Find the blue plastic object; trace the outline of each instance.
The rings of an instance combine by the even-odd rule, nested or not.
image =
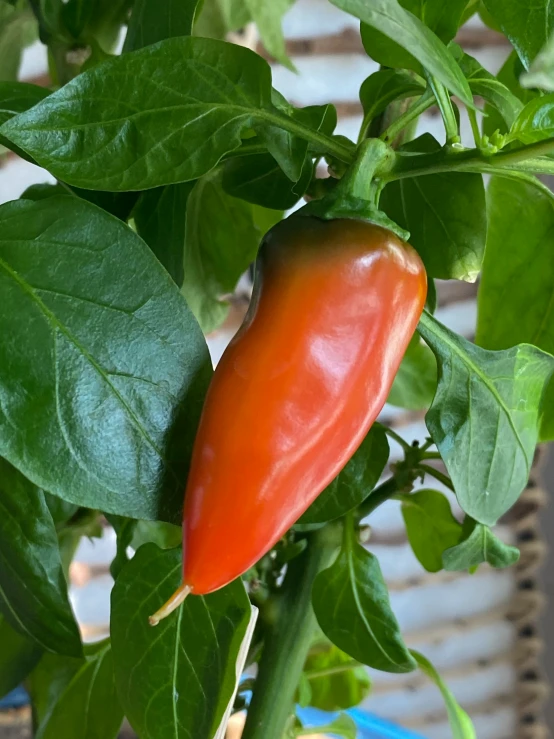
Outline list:
[[[0,710],[19,708],[28,704],[29,702],[29,696],[23,687],[19,687],[7,694],[4,698],[0,699]]]
[[[346,712],[353,718],[358,728],[358,739],[426,739],[420,735],[407,730],[371,714],[365,712],[358,709],[353,709]],[[314,726],[329,724],[338,714],[332,714],[308,708],[309,709],[297,709],[298,716],[306,726]]]

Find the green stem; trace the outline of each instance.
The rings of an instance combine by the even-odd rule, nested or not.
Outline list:
[[[481,145],[481,135],[477,119],[476,112],[474,109],[468,107],[467,111],[472,131],[474,142],[476,147],[479,148]]]
[[[491,173],[496,173],[503,168],[524,172],[554,173],[554,159],[537,158],[554,150],[554,137],[547,140],[519,147],[509,151],[503,151],[493,155],[487,154],[478,149],[441,150],[427,154],[417,154],[397,153],[394,162],[384,161],[382,170],[378,170],[377,175],[385,182],[406,178],[450,171]]]
[[[267,628],[262,655],[242,739],[281,739],[291,716],[294,712],[294,697],[311,643],[316,625],[316,621],[311,604],[311,592],[316,575],[329,564],[337,546],[335,526],[329,525],[308,536],[308,547],[289,564],[281,592],[276,598],[274,616]]]
[[[382,504],[388,500],[394,495],[399,492],[398,484],[395,478],[392,477],[373,490],[368,497],[359,507],[357,511],[357,518],[360,520],[368,516]]]
[[[273,112],[265,111],[264,116],[265,120],[313,144],[317,149],[323,153],[330,154],[335,156],[342,161],[348,164],[353,162],[357,154],[355,145],[352,143],[351,147],[345,145],[341,141],[306,126],[296,121],[291,117],[279,112]]]
[[[427,80],[435,98],[441,114],[445,127],[447,144],[450,145],[460,142],[460,139],[457,121],[450,95],[444,85],[431,75],[427,74]]]
[[[420,464],[419,466],[419,470],[433,477],[454,492],[454,487],[452,482],[450,478],[446,475],[440,471],[428,465]]]
[[[435,104],[435,97],[429,89],[404,113],[400,116],[382,133],[380,138],[389,143],[393,141],[403,129],[420,116],[424,112]]]
[[[384,431],[388,436],[394,440],[401,446],[403,450],[411,450],[411,445],[402,438],[402,437],[389,427],[383,426]]]

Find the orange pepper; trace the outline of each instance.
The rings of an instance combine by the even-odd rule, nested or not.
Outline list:
[[[268,552],[347,463],[369,430],[385,402],[400,363],[420,317],[426,299],[427,281],[423,263],[413,248],[386,229],[361,220],[329,220],[297,215],[284,220],[268,233],[261,247],[252,302],[244,323],[224,353],[209,387],[196,439],[185,498],[183,588],[151,619],[154,623],[176,607],[187,593],[206,594],[222,587],[245,572]]]

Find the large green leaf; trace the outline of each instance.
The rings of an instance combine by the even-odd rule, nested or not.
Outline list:
[[[141,194],[133,212],[133,216],[138,234],[143,238],[166,269],[178,286],[182,286],[184,278],[184,260],[187,201],[195,183],[182,183],[177,185],[171,185],[146,191]]]
[[[404,8],[395,0],[372,0],[371,4],[363,0],[331,0],[333,4],[354,16],[386,36],[407,51],[409,55],[415,54],[419,62],[451,91],[473,108],[473,101],[468,84],[458,65],[439,38],[415,16]]]
[[[452,513],[449,501],[442,493],[434,490],[421,490],[415,493],[402,496],[402,512],[410,545],[415,555],[424,568],[430,572],[437,572],[443,569],[443,554],[445,550],[457,545],[462,536],[462,527]]]
[[[228,313],[228,302],[223,298],[234,291],[238,280],[255,258],[262,235],[256,225],[251,205],[226,193],[223,189],[219,175],[210,174],[198,180],[187,201],[184,252],[184,279],[182,291],[190,307],[204,331],[208,333],[222,323]]]
[[[3,398],[0,414],[0,452],[36,484],[76,504],[126,516],[178,521],[180,513],[187,466],[211,366],[205,341],[182,296],[143,241],[122,222],[80,199],[69,196],[9,203],[0,207],[0,291],[5,298],[0,309],[0,393]]]
[[[528,342],[554,355],[554,261],[551,256],[554,245],[554,198],[525,182],[492,178],[487,191],[489,224],[486,252],[478,300],[478,316],[476,342],[487,349],[497,350]],[[543,405],[544,413],[541,429],[542,440],[554,438],[554,384],[551,382]]]
[[[445,571],[456,571],[473,570],[481,564],[486,562],[495,568],[504,568],[515,564],[519,559],[520,553],[517,548],[506,544],[496,537],[488,527],[474,522],[470,519],[469,527],[464,524],[466,534],[464,540],[443,552],[443,560]]]
[[[243,47],[204,38],[181,37],[173,38],[100,64],[85,72],[34,108],[3,124],[0,133],[19,146],[59,178],[79,187],[104,190],[139,190],[196,179],[213,168],[223,156],[241,146],[241,136],[256,128],[274,156],[283,158],[290,148],[291,135],[283,131],[282,143],[275,137],[283,125],[304,136],[306,123],[288,122],[288,117],[272,106],[270,67],[260,56]],[[300,151],[298,173],[301,169],[307,144],[303,141],[304,153]]]
[[[251,616],[251,607],[243,585],[240,580],[206,597],[192,596],[175,612],[154,629],[148,624],[148,618],[171,594],[180,584],[182,571],[182,549],[162,550],[152,544],[145,544],[122,571],[113,590],[111,627],[117,688],[126,716],[142,739],[166,739],[170,736],[176,739],[212,739],[234,692],[237,679],[236,666],[239,650],[247,632]]]
[[[355,508],[371,493],[378,481],[388,460],[389,454],[389,446],[386,434],[383,428],[377,425],[372,428],[345,467],[312,504],[299,520],[299,524],[309,524],[325,522],[338,518]]]
[[[527,68],[554,31],[554,6],[550,0],[536,0],[529,2],[522,0],[483,0],[485,7],[516,49],[522,61]]]
[[[412,410],[423,410],[429,407],[436,391],[437,383],[437,367],[435,357],[428,347],[421,342],[419,336],[415,334],[410,343],[403,358],[387,399],[388,404]]]
[[[199,0],[135,0],[124,45],[124,52],[133,51],[155,43],[161,40],[181,36],[191,36],[193,23]]]
[[[28,639],[11,627],[4,617],[0,614],[0,699],[19,685],[35,667],[43,653],[33,640]]]
[[[447,711],[452,734],[452,739],[478,739],[471,720],[467,713],[460,707],[455,698],[434,667],[424,656],[419,653],[412,651],[411,653],[417,662],[419,667],[438,687],[443,697]]]
[[[415,668],[415,663],[402,639],[396,618],[391,610],[388,593],[377,558],[354,540],[354,534],[347,522],[345,541],[337,559],[331,567],[322,571],[317,577],[313,585],[312,602],[317,620],[325,635],[337,646],[357,661],[379,670],[396,673],[410,672]]]
[[[41,490],[26,479],[4,459],[0,458],[0,610],[11,626],[43,649],[72,656],[81,655],[82,649],[79,631],[68,600],[67,585],[62,567],[55,526]]]
[[[30,678],[31,695],[38,715],[38,725],[34,736],[39,739],[116,739],[123,720],[123,712],[116,693],[112,652],[109,641],[99,643],[85,647],[85,657],[81,660],[50,655],[45,655]]]
[[[438,390],[426,418],[426,424],[447,468],[461,506],[466,513],[481,523],[492,525],[515,503],[527,483],[537,442],[541,400],[546,385],[554,368],[554,358],[533,346],[522,344],[509,350],[493,352],[478,347],[454,333],[424,312],[418,330],[437,357],[439,376]]]
[[[429,275],[434,278],[475,281],[480,269],[485,249],[486,231],[486,206],[484,185],[481,174],[447,172],[399,180],[386,186],[379,205],[393,221],[410,232],[410,242],[421,256]],[[438,142],[429,134],[425,134],[402,148],[409,152],[431,152],[440,150]]]

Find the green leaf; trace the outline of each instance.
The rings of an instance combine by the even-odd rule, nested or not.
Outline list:
[[[0,387],[3,402],[0,414],[0,453],[37,485],[77,505],[135,518],[179,521],[188,462],[206,388],[212,370],[203,336],[183,298],[143,241],[122,222],[82,200],[70,196],[49,198],[38,202],[22,200],[0,206],[0,291],[5,298],[0,314],[0,351],[3,357]],[[12,340],[14,329],[18,334],[17,343]]]
[[[526,144],[533,143],[554,136],[554,93],[530,100],[521,111],[510,130],[509,134],[510,140],[516,139]]]
[[[63,528],[67,523],[77,512],[79,510],[77,506],[49,493],[43,491],[44,498],[55,526],[57,530]]]
[[[134,192],[106,192],[94,190],[87,190],[76,187],[70,187],[64,186],[65,191],[69,190],[80,198],[101,208],[107,212],[115,216],[126,223],[138,199],[138,193]]]
[[[464,511],[479,522],[492,525],[514,504],[527,483],[537,442],[541,400],[544,389],[554,368],[554,358],[534,347],[524,344],[505,351],[486,351],[455,334],[424,312],[418,330],[437,357],[439,376],[438,388],[432,405],[426,416],[427,427],[440,452],[453,483],[459,503]]]
[[[524,104],[538,96],[537,92],[522,88],[520,81],[520,77],[524,68],[516,52],[512,51],[497,75],[496,79],[506,87]],[[494,107],[487,103],[484,110],[486,115],[483,119],[483,132],[489,136],[497,130],[502,134],[507,133],[510,127],[505,122],[498,112]]]
[[[34,705],[38,704],[40,717],[35,735],[36,739],[62,739],[72,737],[83,739],[116,739],[123,720],[123,712],[116,693],[112,652],[109,640],[85,647],[85,658],[80,660],[45,654],[31,678],[31,693]]]
[[[230,195],[264,207],[285,210],[293,207],[306,191],[311,181],[313,173],[313,164],[310,156],[305,158],[300,178],[297,182],[292,182],[285,174],[274,158],[270,154],[263,153],[231,158],[224,165],[222,182],[224,190]]]
[[[10,626],[45,650],[73,656],[82,654],[80,634],[69,603],[66,580],[62,568],[55,526],[41,490],[26,479],[4,459],[0,458],[0,609]]]
[[[162,522],[142,521],[137,521],[131,545],[136,550],[145,543],[152,542],[162,549],[174,548],[180,545],[182,538],[182,532],[181,527]]]
[[[251,21],[248,9],[244,0],[204,0],[199,9],[198,17],[195,22],[194,29],[195,35],[204,37],[220,39],[225,39],[227,33],[239,30]]]
[[[239,147],[242,135],[257,122],[275,122],[279,118],[272,114],[270,96],[271,75],[268,64],[250,49],[214,40],[187,37],[169,39],[98,65],[80,75],[33,109],[4,124],[0,132],[30,154],[57,177],[79,187],[106,190],[139,190],[196,179],[214,167],[223,155]],[[122,79],[142,80],[141,85],[132,85],[121,95]]]
[[[355,661],[348,655],[330,643],[316,645],[307,656],[303,676],[308,684],[310,696],[309,705],[314,708],[326,711],[345,710],[357,705],[366,698],[370,691],[371,683],[369,675],[365,667]]]
[[[35,40],[37,32],[37,24],[29,7],[19,2],[13,5],[4,0],[0,0],[0,81],[10,81],[17,80],[23,49]]]
[[[424,71],[418,59],[388,35],[386,35],[372,26],[362,22],[360,30],[362,42],[365,50],[368,56],[384,68],[408,69],[423,75]]]
[[[526,68],[527,68],[554,31],[554,7],[549,0],[537,0],[531,3],[519,0],[483,0],[485,7],[515,48]]]
[[[402,5],[408,10],[418,17],[445,43],[449,42],[456,34],[463,21],[464,12],[469,0],[451,0],[447,3],[442,0],[403,0]]]
[[[425,24],[425,26],[434,32],[442,41],[446,43],[452,39],[456,34],[459,27],[463,21],[463,15],[467,4],[467,0],[452,0],[447,4],[442,0],[399,0],[399,4]]]
[[[0,81],[0,125],[22,112],[27,110],[37,104],[49,95],[50,91],[35,85],[18,82],[4,82]],[[0,134],[0,145],[12,150],[24,158],[30,160],[28,156],[4,137]]]
[[[184,278],[184,262],[187,201],[195,183],[183,183],[149,190],[141,194],[132,215],[134,219],[137,232],[149,246],[170,275],[178,287],[182,286]]]
[[[409,344],[393,383],[387,400],[389,404],[411,410],[421,410],[426,409],[431,405],[437,386],[437,367],[435,357],[428,347],[422,343],[416,333]]]
[[[386,186],[380,201],[380,206],[392,220],[410,233],[410,242],[421,256],[429,275],[434,278],[445,279],[457,279],[472,282],[476,280],[480,270],[485,248],[486,232],[486,205],[483,181],[481,174],[447,172],[399,180]],[[408,152],[431,152],[440,150],[438,142],[429,134],[425,134],[402,148]]]
[[[282,29],[282,20],[283,16],[291,6],[294,0],[272,0],[268,2],[264,0],[244,0],[245,5],[249,12],[251,19],[257,26],[262,44],[272,57],[291,70],[295,71],[294,66],[287,55]]]
[[[332,0],[333,4],[354,16],[379,31],[402,47],[410,55],[417,49],[417,60],[452,92],[473,108],[473,101],[468,84],[459,67],[440,39],[415,16],[406,10],[395,0],[373,0],[370,4],[362,0]]]
[[[184,278],[182,292],[205,333],[209,333],[224,321],[228,311],[228,304],[223,297],[233,292],[240,277],[254,260],[258,249],[261,235],[254,221],[252,207],[243,201],[232,197],[223,191],[219,174],[210,174],[198,181],[189,195],[186,212],[186,230],[184,250]]]
[[[362,84],[360,91],[360,99],[364,112],[363,130],[367,131],[371,121],[382,113],[391,102],[422,94],[426,88],[421,80],[406,72],[392,69],[381,69],[368,77]]]
[[[69,0],[60,7],[60,20],[62,24],[70,33],[74,39],[79,39],[94,17],[95,4],[95,0]]]
[[[528,72],[521,76],[521,83],[523,87],[530,88],[539,88],[550,92],[554,92],[554,35],[552,35],[545,44],[532,63]]]
[[[458,45],[452,43],[449,47],[453,52],[463,72],[468,80],[472,93],[483,98],[486,102],[491,104],[500,115],[507,129],[511,127],[523,107],[521,100],[500,80],[485,70],[477,60],[464,52]]]
[[[184,276],[183,268],[187,199],[195,183],[185,183],[157,188],[142,193],[133,212],[134,221],[138,233],[143,238],[166,269],[178,287],[182,287]],[[162,4],[157,0],[136,0],[131,17],[124,46],[124,52],[133,51],[165,39],[180,36],[190,36],[199,0],[162,0]]]
[[[467,713],[460,707],[455,698],[442,679],[432,664],[421,654],[412,650],[412,654],[421,670],[437,685],[443,697],[447,711],[453,739],[478,739],[471,720]]]
[[[301,525],[325,522],[339,518],[358,506],[372,491],[380,478],[389,457],[389,446],[384,428],[377,425],[370,430],[353,456],[338,475],[317,498],[299,520]]]
[[[320,572],[313,585],[312,602],[315,614],[322,631],[337,646],[357,661],[379,670],[396,673],[411,672],[415,667],[415,663],[402,639],[396,619],[390,607],[388,592],[376,557],[355,541],[351,525],[347,523],[345,541],[337,559],[331,567]]]
[[[443,569],[443,551],[458,544],[462,536],[462,526],[453,515],[448,499],[440,492],[433,490],[422,490],[412,494],[402,496],[402,512],[410,545],[417,559],[428,572],[437,572]]]
[[[2,615],[0,615],[0,699],[20,685],[37,664],[43,653],[34,641],[22,636],[18,631],[14,630]]]
[[[199,0],[135,0],[123,49],[124,52],[134,51],[168,38],[191,35],[194,20]]]
[[[496,568],[506,568],[516,563],[521,555],[517,548],[506,544],[496,537],[490,529],[485,525],[472,522],[471,531],[463,541],[444,551],[443,560],[445,571],[459,571],[472,570],[485,562]]]
[[[308,153],[308,141],[293,135],[282,127],[278,121],[278,125],[265,125],[258,128],[258,137],[261,143],[265,144],[269,152],[277,162],[285,174],[291,181],[296,182],[300,180],[306,164],[306,157]],[[272,101],[276,108],[298,123],[314,131],[321,132],[330,136],[334,130],[337,122],[337,113],[333,105],[309,106],[302,108],[295,108],[287,103],[274,89],[272,95]],[[326,150],[319,150],[312,153],[324,154]]]
[[[20,198],[36,201],[56,196],[72,194],[99,207],[123,221],[127,221],[138,199],[138,194],[131,192],[114,193],[85,190],[60,184],[39,183],[28,187],[22,194]]]
[[[528,342],[554,355],[554,265],[551,253],[554,229],[554,197],[525,182],[508,180],[494,177],[490,182],[487,193],[489,217],[487,247],[479,292],[476,343],[487,349],[498,350]],[[554,406],[545,399],[541,436],[543,440],[554,439]],[[549,385],[550,394],[554,389],[554,382]]]
[[[241,581],[237,580],[228,586],[206,597],[192,596],[175,612],[154,629],[148,624],[148,618],[171,594],[181,584],[182,566],[182,549],[161,550],[151,543],[141,547],[119,576],[112,594],[112,619],[111,626],[117,688],[127,717],[142,739],[165,739],[169,736],[181,738],[212,739],[236,687],[236,661],[251,618],[251,606]]]
[[[44,100],[50,94],[49,90],[39,86],[22,82],[0,81],[0,124],[9,120],[17,114],[25,111]]]
[[[107,514],[106,518],[115,530],[117,537],[116,554],[110,565],[110,573],[115,581],[123,568],[129,560],[127,553],[128,546],[131,546],[135,531],[138,522],[133,519]]]

